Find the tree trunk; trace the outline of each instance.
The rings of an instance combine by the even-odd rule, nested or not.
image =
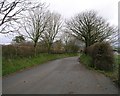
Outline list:
[[[48,54],[52,53],[51,52],[51,48],[52,44],[48,44]]]
[[[36,53],[37,50],[36,49],[37,43],[35,41],[34,46],[34,56],[38,55]]]
[[[85,46],[84,53],[87,54],[87,51],[88,43],[86,39]]]

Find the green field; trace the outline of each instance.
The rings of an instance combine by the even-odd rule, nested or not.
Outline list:
[[[4,59],[3,57],[2,62],[2,74],[3,76],[7,75],[11,73],[15,73],[14,72],[22,70],[36,65],[42,64],[48,61],[60,58],[71,57],[72,56],[76,56],[77,54],[70,53],[68,54],[52,54],[42,53],[42,54],[32,57],[27,58],[29,57],[24,58],[26,57],[22,58],[18,58],[20,57],[9,59]]]

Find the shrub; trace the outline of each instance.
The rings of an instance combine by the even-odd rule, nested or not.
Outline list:
[[[92,62],[94,67],[97,69],[108,71],[114,70],[113,69],[114,65],[113,67],[114,61],[114,55],[112,49],[112,48],[109,43],[105,42],[100,42],[102,43],[96,43],[93,45],[87,48],[87,53],[92,57],[93,61]]]
[[[3,45],[2,48],[2,56],[6,58],[11,58],[15,56],[16,54],[16,50],[14,46],[10,45]]]
[[[20,46],[18,47],[17,48],[17,56],[23,57],[27,57],[35,55],[34,54],[34,48],[29,46]]]
[[[29,46],[21,45],[17,46],[19,45],[3,45],[2,48],[2,54],[3,58],[9,58],[22,57],[26,57],[33,56],[34,55],[34,51],[33,47]]]

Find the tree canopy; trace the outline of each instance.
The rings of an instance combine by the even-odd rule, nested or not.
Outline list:
[[[78,39],[84,42],[85,43],[85,47],[87,47],[97,42],[101,42],[106,40],[110,38],[111,35],[115,32],[116,32],[115,28],[113,26],[109,26],[111,25],[102,17],[98,16],[97,12],[93,11],[85,11],[87,12],[83,12],[78,14],[77,15],[66,22],[66,26],[68,30],[72,32],[72,36],[73,35]]]

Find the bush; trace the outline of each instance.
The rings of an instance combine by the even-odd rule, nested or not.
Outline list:
[[[30,46],[20,46],[18,47],[17,48],[17,56],[22,57],[27,57],[35,55],[34,54],[34,48]]]
[[[87,53],[92,57],[93,61],[92,60],[93,66],[94,67],[97,69],[108,71],[112,71],[114,66],[113,67],[114,63],[114,55],[112,49],[112,48],[109,43],[105,42],[100,42],[102,43],[96,43],[93,45],[87,48]]]
[[[33,47],[29,46],[21,45],[17,46],[19,45],[3,45],[2,48],[2,54],[3,58],[9,58],[22,57],[26,57],[33,56],[34,55],[34,51]]]
[[[10,45],[3,45],[2,48],[2,56],[5,58],[11,58],[15,56],[16,54],[16,50],[14,46]]]

